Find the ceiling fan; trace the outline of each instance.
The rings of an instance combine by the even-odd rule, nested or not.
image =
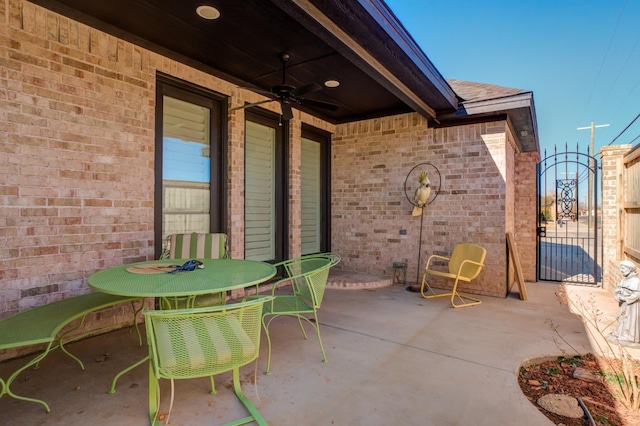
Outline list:
[[[316,83],[309,83],[299,87],[292,86],[286,84],[286,64],[290,58],[290,55],[286,53],[279,54],[282,65],[282,83],[272,87],[270,91],[253,88],[245,88],[267,97],[271,99],[258,102],[247,104],[241,107],[233,108],[232,110],[239,109],[243,109],[270,102],[277,101],[280,103],[282,111],[282,120],[287,121],[293,118],[292,105],[298,105],[319,108],[334,111],[338,109],[338,105],[302,97],[304,95],[322,90],[322,86]]]

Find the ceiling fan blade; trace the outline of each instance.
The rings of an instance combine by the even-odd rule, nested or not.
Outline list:
[[[301,96],[306,94],[315,92],[321,90],[322,90],[322,86],[316,83],[311,83],[304,85],[293,90],[291,93],[294,96]]]
[[[283,121],[287,121],[293,118],[293,114],[291,105],[292,104],[283,102],[281,103],[282,113],[282,119]]]
[[[299,98],[298,101],[301,105],[311,107],[315,107],[324,109],[332,111],[335,111],[339,109],[339,106],[335,104],[320,101],[309,99]]]
[[[255,106],[270,102],[273,102],[277,100],[275,99],[267,99],[269,100],[265,100],[253,103],[246,104],[242,106],[233,108],[230,109],[230,111],[249,108]]]

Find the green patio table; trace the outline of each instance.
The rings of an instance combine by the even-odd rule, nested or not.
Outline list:
[[[149,297],[162,298],[166,300],[182,297],[194,297],[200,295],[223,292],[255,285],[268,280],[276,275],[276,269],[273,265],[264,262],[238,259],[196,259],[203,263],[204,268],[191,271],[168,273],[171,269],[170,265],[183,264],[186,260],[166,260],[161,260],[142,262],[118,266],[97,272],[88,278],[88,285],[96,291],[120,296]],[[148,356],[117,374],[113,380],[109,393],[114,393],[116,384],[119,377],[148,360]]]
[[[150,261],[118,266],[97,272],[88,278],[89,286],[99,292],[123,296],[146,297],[165,297],[194,296],[237,289],[257,284],[272,278],[276,272],[275,266],[264,262],[236,259],[196,259],[204,263],[204,269],[169,274],[169,265],[180,265],[187,260],[168,260]],[[152,272],[154,267],[158,268],[157,273]],[[160,268],[165,265],[164,271]]]

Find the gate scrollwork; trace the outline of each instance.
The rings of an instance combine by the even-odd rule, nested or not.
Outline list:
[[[556,210],[557,219],[565,219],[577,220],[578,214],[577,202],[578,196],[578,181],[575,179],[563,179],[559,180],[556,180],[557,196]]]

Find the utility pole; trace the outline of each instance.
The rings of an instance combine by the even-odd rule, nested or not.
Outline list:
[[[588,226],[591,227],[592,225],[592,208],[597,208],[597,206],[592,206],[594,186],[593,177],[594,176],[593,171],[595,164],[592,157],[595,157],[594,148],[594,144],[595,128],[604,127],[608,127],[609,124],[596,125],[592,119],[590,126],[586,127],[578,127],[577,130],[583,130],[590,129],[591,131],[589,154],[590,155],[589,162],[588,190]]]

